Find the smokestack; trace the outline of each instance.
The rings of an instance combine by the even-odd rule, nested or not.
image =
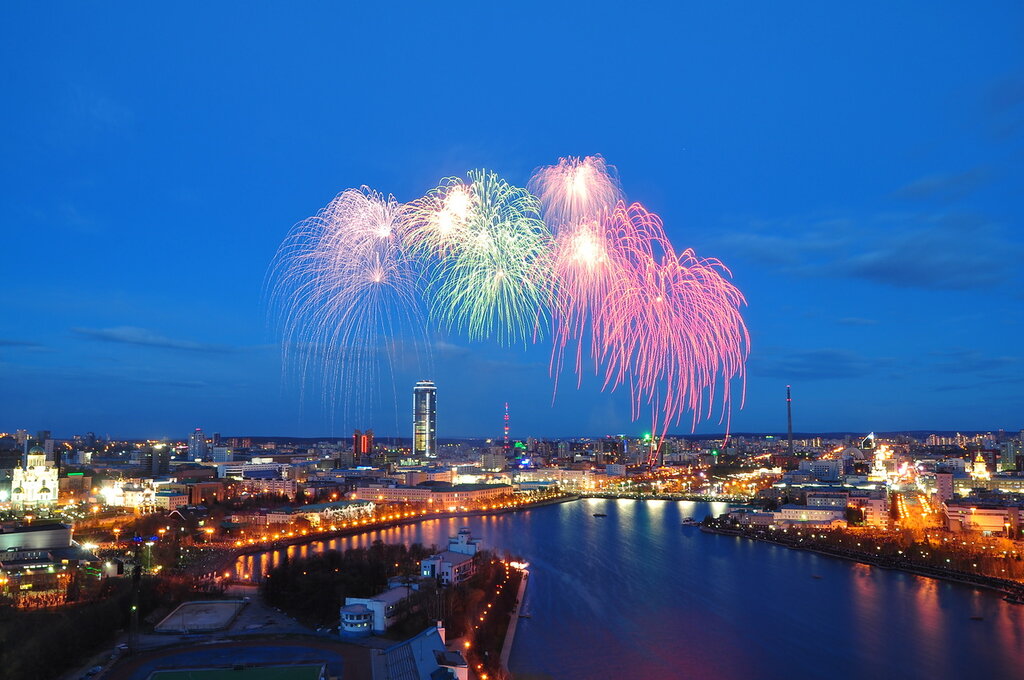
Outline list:
[[[786,398],[787,404],[788,436],[788,452],[791,457],[794,453],[793,433],[792,416],[792,406],[791,389],[790,385],[786,385],[787,394]]]

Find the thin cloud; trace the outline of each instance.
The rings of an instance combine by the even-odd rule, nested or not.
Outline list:
[[[0,347],[18,348],[35,349],[45,347],[40,343],[11,339],[0,338]]]
[[[1001,372],[1021,365],[1021,358],[1014,356],[989,356],[975,350],[960,348],[934,353],[939,359],[934,368],[946,373],[978,373],[994,371]],[[990,377],[999,378],[1005,377],[997,374]]]
[[[771,353],[752,356],[748,363],[748,371],[752,376],[777,378],[794,381],[804,381],[828,379],[853,378],[875,373],[882,364],[881,360],[869,358],[847,350],[823,348],[779,354]]]
[[[978,215],[960,214],[896,214],[874,216],[863,220],[841,219],[798,221],[754,222],[721,238],[718,246],[735,255],[795,276],[833,278],[840,277],[865,280],[892,287],[937,290],[971,290],[992,288],[1009,283],[1017,273],[1015,263],[1024,250],[1020,243],[1009,240],[1001,226]]]
[[[965,197],[988,182],[992,175],[991,171],[984,167],[978,167],[961,173],[928,175],[911,182],[894,192],[894,197],[906,200],[929,200],[954,201]]]
[[[96,329],[77,327],[71,329],[74,333],[97,340],[108,342],[195,352],[216,353],[224,353],[234,351],[232,347],[202,343],[186,340],[173,339],[143,328],[128,326],[121,326],[104,329]]]

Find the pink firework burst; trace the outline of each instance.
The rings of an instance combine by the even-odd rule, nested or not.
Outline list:
[[[618,260],[617,275],[596,324],[601,330],[601,346],[605,388],[614,389],[625,383],[631,392],[634,419],[639,418],[644,405],[650,406],[656,452],[670,425],[678,423],[683,413],[691,410],[694,427],[701,418],[711,418],[716,400],[721,404],[721,418],[728,421],[732,396],[732,379],[744,379],[744,366],[750,338],[739,310],[745,302],[743,295],[728,279],[730,273],[719,260],[699,258],[691,249],[676,254],[664,232],[661,219],[637,203],[627,206],[621,203],[611,215],[609,241]]]

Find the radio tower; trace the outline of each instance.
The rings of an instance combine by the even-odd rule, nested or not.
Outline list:
[[[786,385],[787,395],[786,399],[787,403],[788,433],[788,453],[790,456],[794,455],[793,431],[792,420],[792,402],[790,385]]]
[[[511,450],[509,435],[510,426],[509,405],[506,401],[504,407],[504,426],[503,430],[504,434],[503,447],[504,454],[507,459],[510,456]]]

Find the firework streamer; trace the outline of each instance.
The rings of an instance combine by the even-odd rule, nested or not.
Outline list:
[[[730,421],[733,379],[745,380],[744,366],[749,346],[749,334],[738,309],[746,303],[741,293],[728,279],[730,273],[719,260],[698,258],[691,249],[676,254],[664,231],[660,218],[637,203],[618,206],[610,219],[615,228],[609,236],[622,275],[616,278],[597,324],[604,329],[601,361],[604,367],[604,386],[613,390],[625,383],[630,391],[634,420],[639,418],[644,405],[650,406],[654,438],[653,457],[671,425],[677,424],[686,410],[692,413],[691,429],[699,420],[712,417],[715,402],[720,403],[720,420]]]
[[[408,239],[413,246],[433,256],[427,267],[427,291],[432,318],[448,330],[465,333],[472,340],[493,339],[504,345],[523,344],[543,333],[550,278],[551,234],[540,217],[538,200],[525,189],[513,186],[491,171],[469,171],[467,184],[451,178],[415,205]]]
[[[278,320],[285,365],[296,373],[303,387],[319,385],[327,408],[336,412],[338,395],[343,395],[342,418],[366,417],[385,373],[393,380],[393,354],[412,348],[413,354],[426,347],[422,308],[416,288],[417,277],[402,237],[408,208],[396,200],[365,187],[343,191],[315,216],[296,224],[278,251],[271,272],[270,302]]]
[[[541,200],[544,218],[556,235],[564,228],[571,228],[579,224],[592,222],[610,214],[623,195],[613,166],[608,166],[601,155],[561,158],[556,165],[542,167],[535,171],[527,187]]]
[[[589,351],[596,373],[602,345],[602,328],[595,324],[607,302],[612,283],[619,275],[608,238],[607,220],[623,196],[613,169],[599,156],[561,158],[556,165],[538,168],[528,186],[541,200],[544,217],[555,235],[552,257],[552,293],[550,303],[552,322],[552,349],[549,369],[554,382],[553,399],[556,395],[567,347],[575,357],[574,365],[578,389],[582,382],[584,347],[589,336]]]

